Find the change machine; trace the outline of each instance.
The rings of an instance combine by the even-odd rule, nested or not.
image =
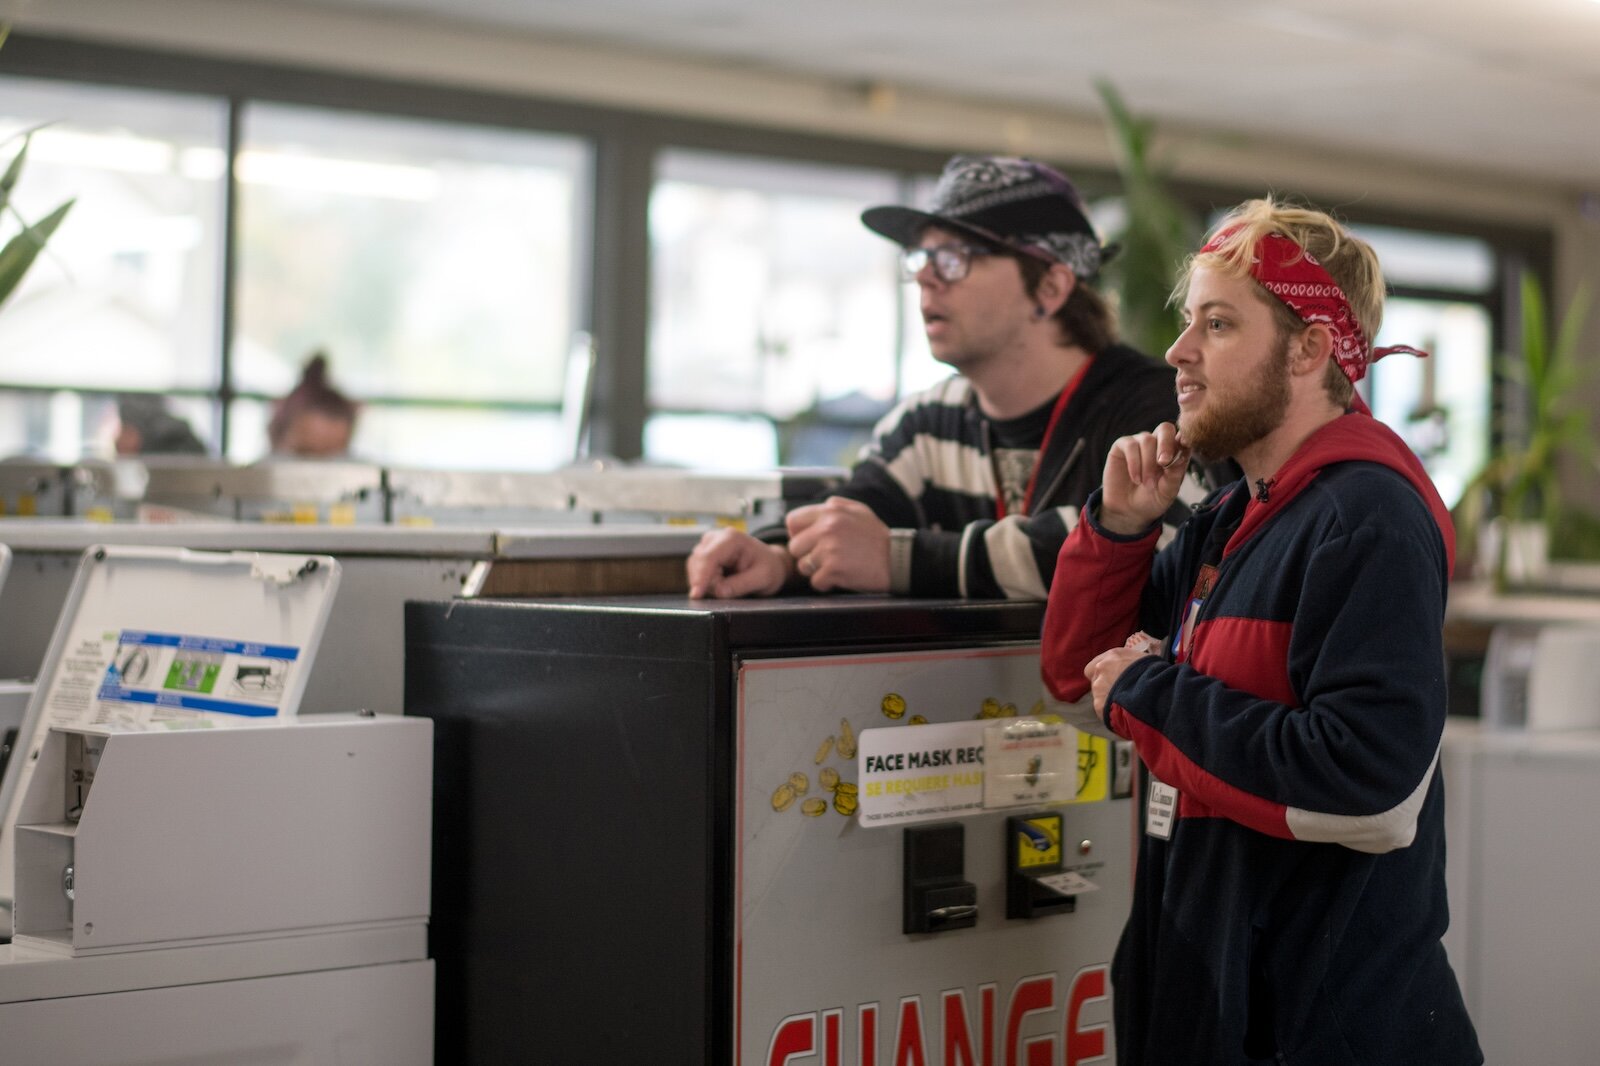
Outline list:
[[[431,730],[426,723],[390,715],[320,715],[302,722],[296,713],[339,576],[332,557],[99,546],[87,550],[50,645],[0,797],[0,885],[10,906],[11,943],[0,948],[0,1060],[8,1064],[143,1064],[161,1062],[338,1062],[383,1065],[431,1062],[433,971],[426,956]]]
[[[408,604],[407,713],[435,721],[435,852],[432,953],[438,966],[438,1046],[481,1063],[639,1062],[755,1066],[1065,1066],[1114,1060],[1108,967],[1130,903],[1134,830],[1130,751],[1052,721],[1043,702],[1037,653],[1042,604],[841,597],[701,602],[675,597]]]

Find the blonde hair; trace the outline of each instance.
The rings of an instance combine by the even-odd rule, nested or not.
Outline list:
[[[1231,210],[1213,229],[1206,242],[1218,240],[1217,250],[1192,254],[1183,265],[1171,300],[1179,305],[1186,296],[1195,267],[1205,266],[1232,277],[1249,277],[1253,252],[1261,238],[1276,233],[1291,239],[1318,262],[1343,291],[1370,347],[1382,325],[1385,284],[1376,253],[1366,242],[1350,234],[1336,219],[1324,212],[1282,203],[1270,197],[1248,201]],[[1307,326],[1293,310],[1255,281],[1260,296],[1272,307],[1282,333],[1289,336],[1303,331]],[[1348,404],[1355,388],[1334,360],[1330,360],[1324,382],[1331,398],[1342,406]]]

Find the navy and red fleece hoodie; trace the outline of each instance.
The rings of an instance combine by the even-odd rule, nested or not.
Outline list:
[[[1163,639],[1168,652],[1131,663],[1109,693],[1107,725],[1133,742],[1153,776],[1178,790],[1177,818],[1168,841],[1142,835],[1133,907],[1113,964],[1118,1060],[1124,1064],[1478,1064],[1483,1058],[1440,939],[1446,928],[1442,784],[1436,768],[1446,710],[1442,624],[1454,542],[1448,514],[1417,459],[1396,435],[1366,414],[1347,414],[1315,432],[1279,471],[1262,501],[1242,481],[1221,492],[1157,555],[1156,533],[1122,538],[1097,526],[1098,495],[1062,550],[1044,624],[1044,679],[1056,698],[1073,702],[1087,693],[1084,665],[1140,628]],[[1215,581],[1195,609],[1196,578],[1205,562],[1215,562]],[[1192,613],[1191,636],[1180,652],[1172,640]]]

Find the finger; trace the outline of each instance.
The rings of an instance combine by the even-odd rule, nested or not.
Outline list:
[[[785,526],[792,538],[807,529],[823,515],[824,505],[818,504],[812,504],[790,510],[785,517]]]
[[[1169,422],[1160,424],[1154,432],[1157,442],[1157,462],[1164,469],[1172,467],[1181,461],[1186,462],[1188,458],[1188,450],[1181,442],[1176,426]]]
[[[742,598],[763,590],[765,577],[758,568],[749,567],[727,575],[712,583],[711,587],[716,598],[727,599]]]
[[[818,548],[822,538],[822,531],[812,524],[797,534],[792,533],[788,544],[789,552],[797,561],[811,554]]]
[[[1162,460],[1161,443],[1155,433],[1143,434],[1140,439],[1142,470],[1146,483],[1157,483],[1165,473],[1165,465]]]
[[[1139,478],[1139,467],[1142,457],[1135,437],[1123,437],[1115,441],[1108,455],[1105,473],[1106,480],[1110,481],[1119,474],[1132,483],[1137,485]]]
[[[1168,464],[1164,467],[1160,481],[1160,490],[1165,497],[1176,498],[1188,471],[1189,452],[1182,451]]]
[[[714,547],[702,540],[690,554],[686,560],[686,577],[689,587],[689,595],[693,598],[701,598],[705,596],[711,583],[722,574],[724,567],[715,554]]]
[[[1158,641],[1145,632],[1141,631],[1129,636],[1125,642],[1124,647],[1142,654],[1153,654],[1159,649],[1160,645]]]

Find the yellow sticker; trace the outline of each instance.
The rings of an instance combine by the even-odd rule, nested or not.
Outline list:
[[[1061,842],[1062,820],[1057,814],[1027,818],[1019,826],[1015,841],[1017,853],[1017,868],[1022,869],[1060,865],[1062,859],[1062,847]]]
[[[346,502],[331,504],[329,510],[329,524],[343,526],[354,525],[356,521],[356,508],[354,504]]]
[[[1075,802],[1090,802],[1106,800],[1109,795],[1111,756],[1111,743],[1109,739],[1078,730]]]

